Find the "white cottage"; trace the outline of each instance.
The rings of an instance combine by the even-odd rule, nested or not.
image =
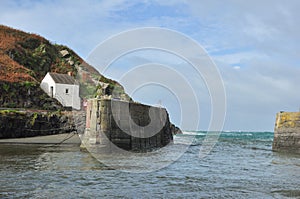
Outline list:
[[[42,81],[40,86],[50,97],[55,98],[65,107],[72,107],[73,109],[80,110],[81,104],[81,100],[79,96],[79,85],[73,77],[67,74],[50,73],[48,72]]]

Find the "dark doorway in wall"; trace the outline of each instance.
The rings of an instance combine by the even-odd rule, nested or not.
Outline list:
[[[50,89],[51,96],[53,99],[53,86],[51,86]]]

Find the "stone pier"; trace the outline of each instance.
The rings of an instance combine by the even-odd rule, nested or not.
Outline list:
[[[96,146],[102,146],[108,149],[115,147],[123,149],[127,151],[146,151],[163,147],[172,142],[174,134],[181,133],[180,129],[171,124],[169,118],[168,114],[165,108],[155,107],[133,102],[109,99],[92,99],[88,101],[86,120],[86,130],[82,140],[83,145]]]
[[[274,133],[274,138],[273,145],[272,147],[274,151],[278,151],[289,152],[300,153],[300,112],[278,112],[276,116],[275,128]]]

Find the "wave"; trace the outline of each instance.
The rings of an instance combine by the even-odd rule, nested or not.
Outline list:
[[[205,135],[208,133],[201,131],[183,131],[182,133],[185,135]]]
[[[188,134],[183,134],[174,136],[174,144],[190,145],[193,146],[201,144],[201,141],[199,140],[202,140],[199,135],[200,134],[194,134],[190,133]],[[203,137],[205,136],[200,136]]]
[[[229,131],[224,131],[219,134],[219,137],[218,142],[222,142],[241,143],[245,143],[249,142],[254,143],[270,143],[273,141],[274,133],[272,132],[245,132],[233,131],[227,132]],[[209,133],[204,131],[183,131],[183,134],[181,134],[174,136],[174,143],[176,144],[180,144],[197,145],[201,144],[203,140],[206,136]],[[211,135],[213,132],[209,132]]]

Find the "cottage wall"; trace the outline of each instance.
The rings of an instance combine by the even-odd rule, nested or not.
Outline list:
[[[79,110],[81,105],[79,95],[79,85],[61,84],[56,84],[54,97],[59,101],[63,104],[61,105],[68,107],[72,107]],[[68,90],[68,92],[65,91]]]
[[[51,96],[51,85],[53,88],[53,96],[54,96],[56,92],[56,88],[54,80],[52,79],[49,73],[47,73],[47,74],[42,81],[40,85],[41,88],[50,96]]]
[[[68,107],[72,107],[75,109],[80,110],[81,108],[81,100],[79,96],[79,85],[73,84],[60,84],[55,82],[49,73],[47,73],[47,74],[42,81],[40,86],[48,95],[57,99],[63,106]],[[53,92],[52,94],[51,87],[53,87]],[[66,89],[68,89],[68,92],[66,92]]]

